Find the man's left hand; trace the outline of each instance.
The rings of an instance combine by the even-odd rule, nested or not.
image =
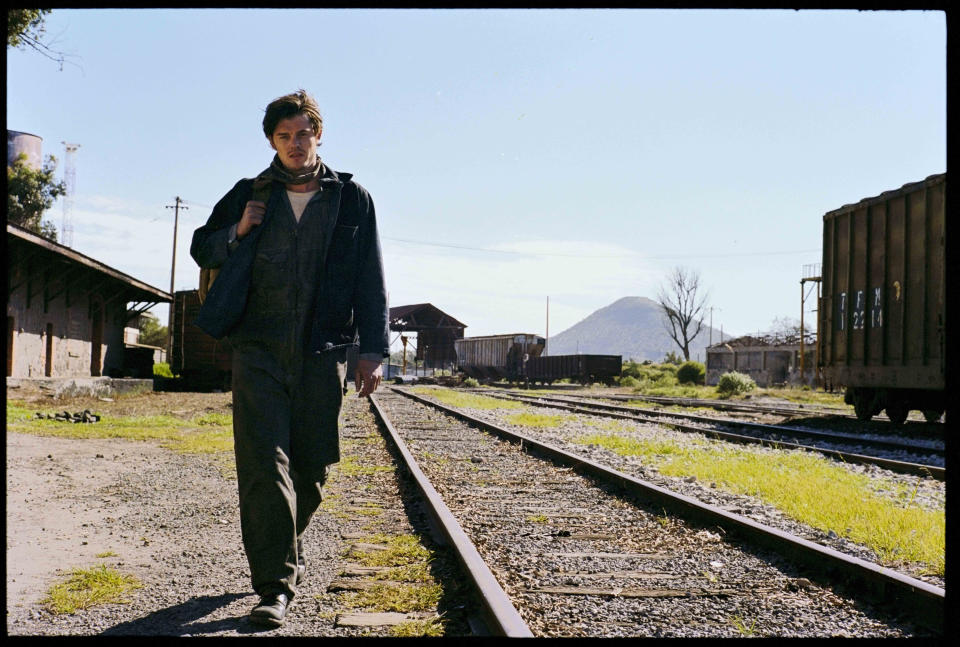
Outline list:
[[[380,362],[372,360],[359,359],[355,375],[355,382],[358,397],[366,397],[376,390],[380,383],[382,378],[382,367]]]

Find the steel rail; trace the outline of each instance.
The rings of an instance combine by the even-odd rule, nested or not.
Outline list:
[[[787,561],[802,564],[811,569],[810,575],[834,583],[841,583],[854,588],[858,594],[880,603],[890,603],[915,621],[937,631],[943,631],[945,620],[945,593],[943,589],[892,570],[765,525],[626,474],[533,438],[473,417],[466,413],[404,390],[388,387],[393,391],[439,410],[511,442],[519,443],[522,449],[534,455],[541,454],[559,464],[577,469],[602,481],[613,484],[655,506],[669,509],[679,516],[709,526],[718,526],[728,533],[736,534],[777,553]]]
[[[703,423],[730,426],[739,426],[756,429],[762,432],[788,434],[839,443],[860,444],[887,449],[928,453],[943,457],[944,450],[887,441],[875,441],[783,426],[737,421],[731,421],[679,413],[650,412],[600,403],[593,403],[577,405],[567,401],[540,396],[529,396],[518,394],[488,394],[492,397],[506,398],[525,402],[539,406],[547,406],[596,415],[599,409],[605,411],[604,416],[653,422],[685,431],[702,433],[733,442],[760,444],[770,446],[800,448],[818,452],[849,462],[861,464],[873,464],[901,473],[930,477],[939,480],[945,480],[945,468],[936,466],[884,458],[777,440],[773,440],[676,423],[662,421],[662,416],[681,418]]]
[[[723,410],[763,413],[765,412],[789,414],[809,414],[817,416],[831,416],[856,417],[844,409],[832,407],[814,407],[808,408],[802,407],[770,406],[755,404],[723,402],[712,400],[663,396],[631,395],[610,394],[598,397],[614,400],[640,400],[663,404],[675,404],[681,406],[703,406]]]
[[[685,398],[666,396],[609,394],[595,397],[604,399],[619,400],[640,400],[663,404],[674,404],[680,406],[697,406],[708,407],[721,410],[789,415],[806,414],[818,417],[836,417],[857,420],[856,415],[847,410],[829,406],[815,406],[806,407],[799,405],[794,407],[757,404],[723,402],[707,399]],[[938,424],[943,423],[924,423],[920,421],[907,421],[906,426]],[[591,397],[572,395],[568,397]]]
[[[635,412],[646,415],[670,416],[700,422],[758,428],[763,431],[771,430],[814,438],[842,442],[855,442],[860,444],[884,449],[918,451],[932,453],[942,457],[945,451],[938,448],[924,447],[894,440],[887,440],[846,436],[830,432],[805,429],[795,427],[737,420],[720,419],[688,413],[676,412],[664,412],[650,413],[643,409],[589,401],[581,396],[565,396],[577,398],[583,406],[626,412]],[[549,401],[569,403],[571,402],[557,397],[498,391],[517,398],[536,398]]]
[[[373,410],[387,432],[386,436],[401,455],[423,498],[427,504],[427,508],[440,530],[452,546],[472,585],[479,595],[486,612],[488,626],[497,634],[508,637],[534,637],[532,633],[458,522],[423,472],[390,420],[381,407],[376,395],[371,395],[370,400]]]

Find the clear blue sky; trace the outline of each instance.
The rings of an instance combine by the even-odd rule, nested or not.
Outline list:
[[[63,140],[82,145],[76,156],[74,248],[156,287],[169,290],[175,195],[191,208],[181,213],[175,288],[195,289],[199,273],[188,252],[191,235],[231,185],[262,170],[273,156],[260,127],[264,106],[274,98],[303,86],[317,97],[324,118],[321,157],[334,169],[352,172],[375,198],[392,306],[430,302],[468,325],[466,335],[545,331],[548,296],[552,335],[623,296],[654,297],[668,272],[678,264],[698,271],[713,307],[713,326],[738,335],[766,330],[777,317],[799,318],[802,266],[820,262],[823,213],[946,170],[946,21],[943,12],[732,10],[57,10],[46,17],[47,39],[69,56],[64,68],[30,50],[7,50],[7,128],[39,135],[63,172]],[[59,226],[63,209],[58,201],[46,216]]]

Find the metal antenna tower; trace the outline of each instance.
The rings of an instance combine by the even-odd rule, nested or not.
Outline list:
[[[61,244],[70,247],[73,242],[73,207],[76,184],[75,154],[81,145],[64,142],[65,154],[64,180],[65,186],[65,192],[63,202],[63,210],[61,232]]]

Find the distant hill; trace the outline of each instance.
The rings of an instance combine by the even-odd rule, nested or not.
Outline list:
[[[622,355],[624,359],[661,361],[670,350],[680,354],[680,349],[671,338],[664,327],[661,310],[658,303],[646,297],[624,297],[611,304],[594,312],[570,328],[549,338],[548,351],[550,355],[579,354],[607,354]],[[691,359],[705,362],[705,349],[711,336],[710,329],[706,325],[691,344],[690,353]],[[720,332],[714,328],[712,338],[714,343],[720,342]],[[728,339],[733,336],[725,331],[724,338]]]

